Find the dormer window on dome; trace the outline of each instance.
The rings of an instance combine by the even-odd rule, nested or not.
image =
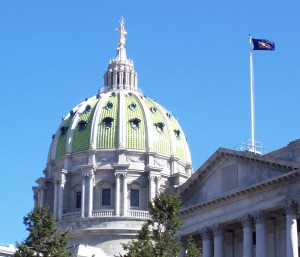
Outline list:
[[[82,121],[79,121],[78,125],[79,127],[79,131],[81,131],[85,130],[88,124],[88,122],[84,120],[80,120]]]
[[[133,101],[129,106],[129,107],[132,111],[136,111],[137,107],[137,106]]]
[[[85,112],[89,112],[91,110],[91,106],[88,104],[87,106],[86,104],[85,111]]]
[[[66,135],[67,132],[69,127],[67,126],[63,126],[60,128],[61,134],[62,136]]]
[[[108,110],[112,110],[113,106],[113,103],[109,101],[106,106],[107,111]]]
[[[151,112],[154,114],[158,113],[157,112],[157,108],[155,106],[151,106],[153,107],[150,107]]]
[[[75,115],[76,111],[74,112],[72,109],[70,112],[70,116],[73,117]]]
[[[165,124],[163,122],[159,122],[154,124],[156,127],[156,128],[159,133],[163,133]]]
[[[111,128],[113,123],[113,121],[114,119],[110,117],[105,117],[102,121],[104,127],[107,128]]]
[[[169,119],[173,118],[172,117],[172,114],[169,112],[166,113],[166,114]]]
[[[175,129],[174,132],[177,139],[181,139],[181,131],[177,129]]]
[[[133,118],[135,119],[132,119],[129,121],[132,128],[134,129],[138,129],[140,125],[141,120],[137,118]]]

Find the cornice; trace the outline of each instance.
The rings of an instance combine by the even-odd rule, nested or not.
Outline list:
[[[183,195],[191,190],[196,183],[202,178],[208,174],[210,170],[216,166],[222,160],[228,159],[235,160],[245,161],[253,163],[258,165],[262,165],[282,170],[286,172],[289,172],[296,169],[300,168],[300,164],[292,162],[276,159],[263,155],[264,156],[259,155],[249,152],[232,150],[223,148],[219,148],[196,172],[191,176],[189,180],[180,187],[178,191],[181,195]]]
[[[192,212],[198,211],[206,208],[215,206],[228,201],[235,200],[239,198],[255,192],[256,193],[261,192],[274,187],[277,185],[282,185],[282,183],[285,183],[297,177],[300,177],[300,171],[299,169],[288,173],[268,180],[243,189],[238,191],[227,194],[220,197],[215,198],[209,201],[205,202],[185,208],[180,211],[180,215],[184,216]]]

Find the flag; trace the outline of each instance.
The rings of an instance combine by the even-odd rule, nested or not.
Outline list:
[[[253,46],[253,50],[275,50],[275,43],[269,40],[263,39],[252,39]]]

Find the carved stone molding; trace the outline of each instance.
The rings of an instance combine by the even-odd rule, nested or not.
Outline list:
[[[298,213],[300,213],[300,199],[296,199],[298,200],[294,200],[295,204],[296,204]]]
[[[53,173],[54,177],[54,183],[58,183],[59,185],[59,187],[60,185],[63,189],[66,182],[66,174],[68,173],[67,170],[61,169],[63,170],[59,170]]]
[[[291,200],[286,203],[284,205],[285,214],[287,215],[292,214],[296,214],[297,210],[295,201]]]
[[[266,220],[265,213],[264,215],[263,211],[259,211],[252,213],[251,217],[252,216],[253,218],[255,222],[255,224],[261,224],[265,223],[265,218]]]
[[[161,180],[161,176],[159,175],[150,175],[149,174],[148,179],[153,181],[156,182],[160,181]]]
[[[249,215],[245,215],[243,216],[239,219],[241,223],[243,228],[252,228],[254,224],[253,225],[253,220],[251,216]]]
[[[211,233],[210,229],[206,228],[204,228],[199,231],[199,232],[201,236],[201,237],[203,240],[207,239],[211,239]]]
[[[141,163],[145,162],[144,161],[144,156],[142,155],[129,155],[126,157],[126,161],[128,162]]]
[[[214,236],[222,236],[223,234],[223,229],[222,225],[218,224],[211,226],[210,228]]]
[[[127,172],[115,172],[115,177],[118,178],[126,178],[128,174]]]

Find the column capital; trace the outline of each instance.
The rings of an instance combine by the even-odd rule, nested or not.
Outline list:
[[[261,224],[265,223],[265,219],[266,219],[265,215],[263,211],[257,211],[251,214],[251,215],[253,218],[256,224]]]
[[[53,172],[54,178],[54,182],[59,183],[61,187],[65,187],[64,186],[66,182],[66,176],[68,172],[67,170],[63,169]]]
[[[85,177],[90,176],[94,176],[94,174],[96,170],[96,166],[94,165],[82,165],[80,166],[81,174],[81,175]]]
[[[150,175],[149,173],[148,178],[148,179],[153,181],[156,182],[156,181],[160,181],[161,177],[160,175]]]
[[[294,201],[297,207],[298,212],[300,213],[300,199],[298,199],[294,200]]]
[[[283,207],[284,207],[285,213],[287,215],[292,214],[296,214],[297,211],[296,206],[297,208],[295,201],[291,200],[287,202],[286,202]]]
[[[114,164],[113,167],[116,173],[119,172],[127,172],[127,168],[128,169],[130,165],[129,163],[126,163],[122,164]]]
[[[253,226],[253,221],[252,217],[248,214],[246,215],[245,215],[239,218],[239,219],[241,223],[243,228],[252,228]]]
[[[47,187],[45,185],[46,179],[42,177],[38,178],[35,182],[38,184],[38,188],[40,189],[44,189]]]
[[[210,228],[214,236],[221,236],[223,233],[223,229],[222,225],[218,224],[216,224],[210,227]]]
[[[199,231],[199,232],[203,240],[204,239],[210,239],[211,237],[211,232],[209,228],[204,228]]]
[[[128,174],[128,172],[115,172],[115,176],[116,178],[120,178],[121,177],[126,178]]]

